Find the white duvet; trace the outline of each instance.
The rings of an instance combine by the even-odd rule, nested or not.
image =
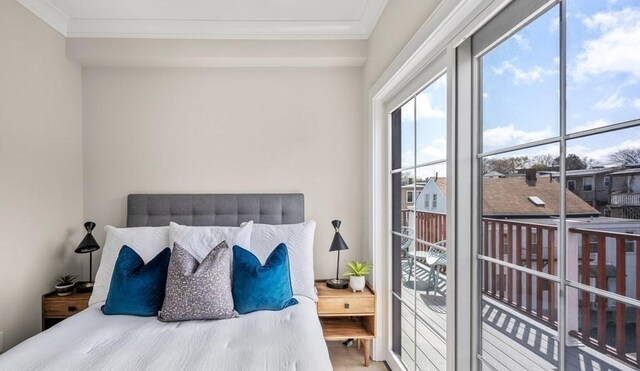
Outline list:
[[[269,311],[256,312],[233,319],[214,321],[198,321],[163,323],[153,317],[115,316],[104,316],[100,310],[101,303],[92,306],[46,331],[27,340],[0,356],[0,370],[229,370],[332,370],[331,364],[314,303],[311,299],[297,295],[298,304],[277,312]]]

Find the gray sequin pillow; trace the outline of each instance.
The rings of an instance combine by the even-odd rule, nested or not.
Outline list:
[[[201,320],[234,318],[239,315],[234,309],[234,304],[231,287],[230,264],[230,249],[225,241],[213,248],[200,264],[191,254],[177,243],[175,243],[169,264],[167,277],[165,299],[161,310],[158,315],[158,319],[165,322],[194,320]]]

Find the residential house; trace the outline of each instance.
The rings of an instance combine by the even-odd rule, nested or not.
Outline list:
[[[633,166],[610,173],[611,181],[611,188],[610,201],[608,206],[608,210],[611,216],[630,219],[640,219],[640,167]]]
[[[401,195],[402,209],[412,208],[416,199],[420,194],[426,183],[419,181],[414,184],[408,184],[401,187]]]
[[[602,212],[604,211],[609,203],[609,196],[614,188],[611,179],[611,173],[619,169],[614,167],[609,167],[605,168],[599,168],[576,170],[568,170],[566,173],[567,188],[583,200]],[[553,179],[559,181],[559,172],[555,171],[551,172],[539,172],[543,176],[549,174]]]
[[[438,213],[446,213],[446,178],[429,178],[426,184],[416,200],[416,205],[415,203],[416,210]]]

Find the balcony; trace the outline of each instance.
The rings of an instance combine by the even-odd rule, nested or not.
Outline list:
[[[483,338],[481,345],[482,356],[487,359],[498,369],[553,369],[558,367],[558,338],[559,296],[557,283],[538,276],[485,260],[482,269],[482,316]],[[640,310],[621,301],[616,301],[570,287],[565,294],[567,298],[566,334],[570,344],[566,349],[567,369],[637,369],[640,350]],[[585,223],[567,222],[567,278],[574,282],[629,298],[640,298],[640,254],[636,254],[636,246],[640,240],[640,235],[584,228]],[[483,223],[483,255],[495,260],[522,267],[527,271],[558,275],[558,232],[553,220],[537,223],[484,218]],[[438,369],[443,365],[446,334],[446,269],[437,271],[444,283],[434,290],[425,281],[430,267],[417,260],[413,278],[408,259],[403,259],[403,295],[411,295],[416,287],[416,309],[423,320],[416,321],[419,349],[431,349],[442,357],[424,357],[425,361],[440,363],[431,365]],[[446,240],[446,215],[423,212],[416,212],[416,239],[431,242]],[[409,226],[412,211],[406,210],[402,215],[403,225]],[[411,345],[412,340],[406,335],[404,341]],[[420,354],[416,354],[414,359],[420,363]],[[423,244],[417,244],[415,248],[421,251]]]
[[[619,194],[611,194],[610,199],[610,206],[640,206],[640,193],[621,193]]]

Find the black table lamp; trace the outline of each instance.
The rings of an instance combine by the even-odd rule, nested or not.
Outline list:
[[[346,289],[348,286],[348,281],[343,279],[339,279],[340,251],[349,249],[347,245],[339,233],[339,229],[341,224],[341,220],[333,220],[332,224],[335,230],[335,234],[332,242],[329,251],[338,251],[336,275],[335,279],[330,279],[326,281],[327,287],[335,289]]]
[[[92,291],[93,287],[92,274],[92,253],[100,248],[100,247],[95,239],[92,235],[92,231],[96,225],[95,223],[90,221],[83,224],[87,232],[87,233],[83,239],[75,250],[75,252],[80,254],[89,253],[90,258],[90,262],[89,266],[90,270],[89,275],[89,280],[85,282],[80,282],[76,283],[76,289],[80,292],[88,292]]]

